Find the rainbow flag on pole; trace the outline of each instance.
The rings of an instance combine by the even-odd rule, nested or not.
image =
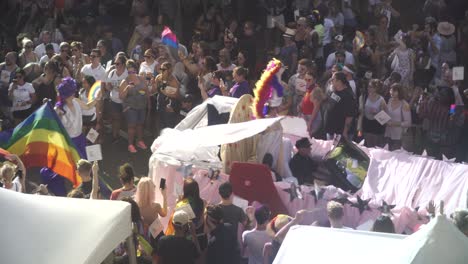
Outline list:
[[[178,49],[178,43],[176,35],[172,32],[170,28],[166,26],[163,31],[161,35],[161,37],[162,43],[176,49]]]
[[[50,103],[43,105],[15,128],[7,144],[3,146],[8,152],[19,155],[26,167],[47,167],[56,173],[70,180],[75,188],[82,182],[76,173],[76,164],[80,157],[75,146]]]

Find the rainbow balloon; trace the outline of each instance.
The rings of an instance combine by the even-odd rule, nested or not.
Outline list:
[[[95,100],[97,97],[101,89],[101,81],[96,81],[92,86],[90,89],[88,96],[88,100],[89,102]]]

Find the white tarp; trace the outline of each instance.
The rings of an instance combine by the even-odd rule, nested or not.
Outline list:
[[[216,95],[212,98],[209,98],[202,103],[191,110],[187,115],[174,129],[180,130],[193,129],[201,127],[204,127],[208,125],[207,106],[209,104],[214,106],[219,113],[230,113],[233,107],[235,106],[239,99],[237,98]]]
[[[131,212],[129,203],[113,201],[78,199],[33,195],[18,193],[0,188],[0,210],[1,214],[0,221],[1,230],[0,241],[0,263],[28,264],[32,263],[43,264],[100,264],[110,252],[131,234]]]
[[[260,133],[282,119],[282,117],[273,118],[259,119],[246,122],[230,124],[225,124],[203,127],[196,129],[188,129],[183,131],[179,131],[174,129],[170,130],[165,130],[163,134],[155,140],[152,146],[153,154],[162,154],[170,156],[182,161],[203,160],[219,160],[217,157],[217,152],[207,151],[207,147],[213,149],[220,145],[238,142],[243,139],[251,137]]]
[[[289,230],[273,263],[278,264],[292,263],[296,264],[325,263],[345,263],[349,264],[354,263],[364,264],[371,263],[386,263],[384,260],[394,253],[392,249],[396,248],[406,236],[381,233],[351,230],[326,228],[309,226],[294,226]]]

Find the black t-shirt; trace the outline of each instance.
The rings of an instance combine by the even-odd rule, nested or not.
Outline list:
[[[82,182],[77,188],[81,190],[84,193],[85,197],[85,198],[89,198],[92,190],[92,181],[88,181],[86,182]]]
[[[235,205],[231,204],[232,205],[221,205],[221,207],[223,211],[223,219],[224,223],[228,223],[232,225],[234,231],[236,236],[237,236],[238,226],[239,223],[243,223],[246,219],[246,215],[243,210],[239,207]]]
[[[161,258],[161,263],[170,264],[191,264],[195,262],[199,255],[197,250],[193,242],[183,237],[173,236],[163,236],[158,240],[157,255]]]
[[[289,166],[293,175],[293,176],[297,178],[299,184],[310,183],[314,184],[314,178],[313,174],[316,169],[317,165],[315,163],[311,158],[307,156],[303,156],[298,153],[296,153],[290,161]]]
[[[355,117],[357,112],[357,106],[356,101],[350,88],[345,88],[344,90],[332,92],[328,98],[326,104],[325,128],[325,132],[331,134],[342,134],[344,129],[345,119],[348,117]]]
[[[208,241],[207,253],[206,254],[206,264],[238,264],[240,261],[240,251],[238,243],[237,238],[232,229],[233,227],[228,223],[224,223],[217,226],[210,234],[211,235]]]

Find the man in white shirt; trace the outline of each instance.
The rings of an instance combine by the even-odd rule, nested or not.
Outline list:
[[[101,65],[100,60],[101,56],[100,51],[99,49],[93,49],[90,55],[91,63],[83,66],[80,72],[81,72],[81,77],[86,76],[86,75],[94,77],[96,81],[105,81],[106,77],[106,73],[104,67]]]
[[[266,228],[270,215],[270,210],[265,206],[261,206],[260,208],[256,209],[255,213],[256,225],[255,229],[243,232],[242,236],[242,240],[244,255],[248,257],[248,264],[263,264],[263,249],[265,244],[272,241],[272,237],[267,233]]]
[[[40,58],[39,64],[42,66],[43,66],[57,53],[55,53],[53,45],[50,43],[49,43],[45,46],[46,54]]]
[[[236,65],[231,63],[231,59],[229,50],[225,48],[224,48],[219,51],[219,62],[221,62],[217,64],[217,70],[220,71],[233,71],[236,66]]]
[[[326,62],[326,69],[329,70],[336,62],[336,54],[334,54],[338,51],[344,52],[345,54],[345,60],[344,64],[350,64],[354,66],[355,62],[353,54],[345,50],[343,41],[344,39],[342,35],[336,35],[334,39],[335,51],[328,55]]]
[[[42,43],[35,47],[34,51],[39,58],[42,58],[45,54],[46,56],[46,45],[50,43],[51,44],[53,45],[54,53],[59,53],[59,45],[56,43],[52,43],[51,40],[51,33],[48,31],[43,31],[41,34],[42,38],[41,36]]]

